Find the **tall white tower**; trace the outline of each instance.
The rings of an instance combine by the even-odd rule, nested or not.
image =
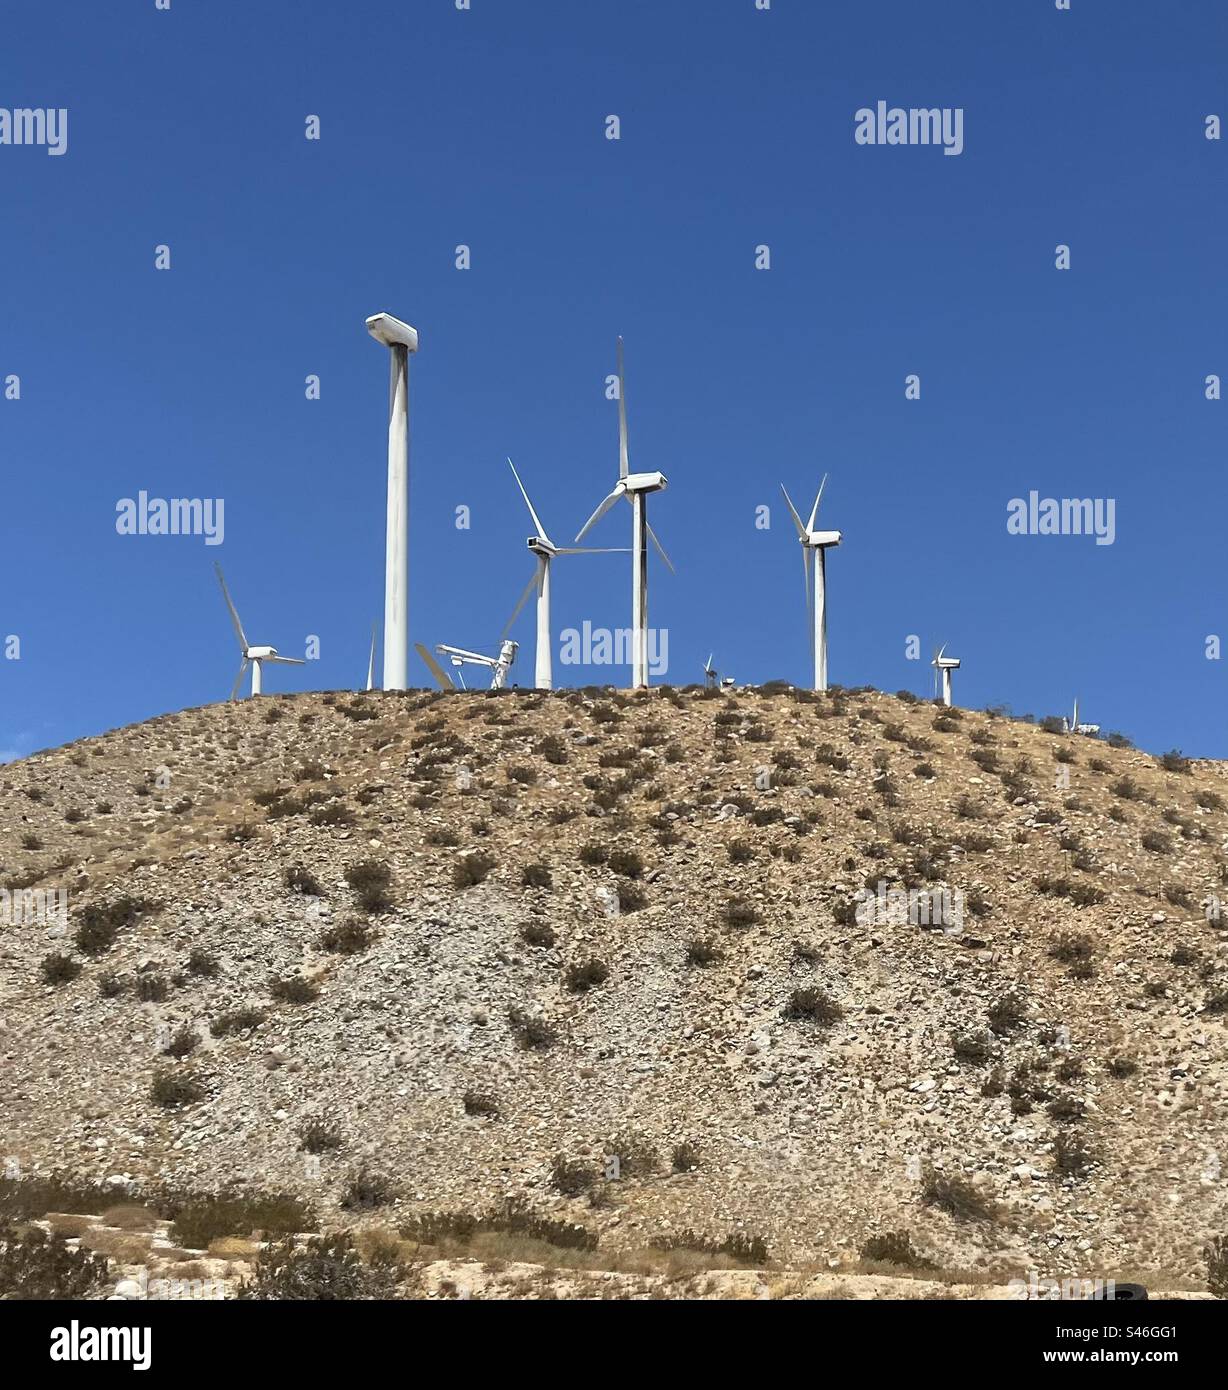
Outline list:
[[[399,319],[382,312],[366,319],[367,331],[390,350],[390,387],[389,391],[384,644],[382,689],[405,690],[408,678],[408,355],[418,350],[418,331]]]

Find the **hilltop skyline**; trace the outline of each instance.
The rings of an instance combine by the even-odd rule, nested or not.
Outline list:
[[[778,489],[810,497],[826,472],[825,522],[845,536],[827,568],[830,681],[932,693],[931,651],[945,641],[961,658],[956,703],[1082,716],[1151,750],[1226,757],[1223,661],[1207,658],[1225,632],[1217,556],[1225,417],[1207,382],[1227,373],[1223,143],[1206,137],[1223,104],[1223,7],[1201,0],[1160,18],[1149,4],[946,6],[941,23],[901,1],[828,13],[730,0],[697,8],[626,3],[617,24],[568,4],[391,4],[312,12],[277,0],[260,7],[20,8],[8,22],[7,109],[46,108],[48,148],[0,146],[12,202],[0,235],[8,286],[0,378],[20,394],[0,401],[8,570],[0,637],[21,654],[0,664],[0,758],[227,697],[234,674],[233,636],[211,567],[219,559],[248,627],[307,666],[270,672],[269,693],[364,685],[372,621],[382,617],[387,363],[363,319],[386,309],[422,334],[410,371],[410,682],[431,685],[414,642],[492,650],[531,570],[528,519],[504,461],[510,454],[554,539],[570,540],[616,473],[615,338],[625,336],[632,467],[668,475],[651,517],[678,574],[651,558],[651,624],[669,657],[653,683],[702,683],[705,657],[740,682],[810,681],[799,548]],[[627,668],[567,662],[563,634],[627,629],[632,588],[625,554],[570,563],[554,588],[555,685],[628,684]],[[117,507],[140,497],[214,502],[220,538],[120,533]],[[1092,533],[1011,532],[1013,500],[1091,504]],[[515,683],[533,681],[531,604],[517,619]],[[618,508],[589,538],[601,546],[630,545],[629,508]],[[879,112],[908,114],[896,145]]]

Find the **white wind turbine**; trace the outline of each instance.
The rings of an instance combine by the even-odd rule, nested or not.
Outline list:
[[[262,666],[265,661],[276,664],[305,664],[304,660],[280,656],[273,646],[253,646],[248,643],[239,616],[228,591],[220,565],[215,562],[215,568],[239,644],[242,655],[241,665],[230,695],[232,701],[236,699],[241,682],[249,664],[252,668],[251,695],[258,696],[262,691]]]
[[[803,554],[805,592],[810,624],[810,638],[812,658],[814,665],[814,690],[827,691],[827,645],[825,559],[826,549],[841,545],[842,534],[838,531],[817,531],[815,523],[828,476],[824,474],[807,523],[803,523],[782,483],[781,488],[797,531]]]
[[[719,680],[719,675],[713,664],[714,653],[711,652],[704,666],[705,684],[706,688],[713,689],[717,687]]]
[[[389,393],[384,638],[382,682],[384,690],[404,690],[408,684],[408,356],[418,350],[418,333],[412,326],[384,312],[367,317],[366,326],[371,336],[390,350],[390,389]]]
[[[552,651],[550,617],[551,575],[551,562],[556,555],[620,553],[613,549],[567,548],[558,547],[549,539],[510,457],[508,462],[536,530],[534,535],[528,538],[527,545],[536,558],[536,569],[519,599],[503,631],[503,637],[509,631],[535,587],[537,593],[535,683],[537,689],[552,690]]]
[[[651,541],[672,573],[673,566],[647,520],[645,499],[649,493],[666,489],[667,480],[661,472],[630,473],[623,359],[623,341],[619,336],[617,348],[620,455],[618,484],[601,503],[576,536],[577,543],[620,497],[626,497],[633,509],[632,635],[633,653],[632,689],[648,688],[648,663],[647,540]]]
[[[465,689],[461,668],[467,664],[480,666],[492,670],[491,689],[501,689],[505,687],[508,671],[514,662],[518,646],[516,642],[505,639],[501,642],[499,656],[492,657],[445,644],[436,644],[435,653],[449,657],[461,681],[461,688]],[[455,683],[424,645],[417,643],[415,648],[442,689],[455,689]]]
[[[947,644],[943,644],[940,648],[936,649],[932,664],[934,668],[934,675],[935,697],[937,697],[939,681],[941,676],[942,698],[942,703],[948,707],[952,705],[952,681],[951,672],[955,669],[959,669],[961,663],[959,659],[943,656]]]
[[[1079,724],[1079,700],[1075,697],[1073,709],[1073,716],[1071,720],[1063,720],[1067,732],[1078,734],[1093,735],[1099,733],[1100,726],[1089,724]]]

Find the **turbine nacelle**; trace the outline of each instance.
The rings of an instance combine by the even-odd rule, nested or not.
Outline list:
[[[959,669],[961,664],[960,659],[945,657],[937,657],[932,664],[941,670],[950,670]]]
[[[410,352],[416,352],[418,348],[418,334],[414,328],[389,314],[382,312],[366,318],[367,331],[378,341],[389,348],[403,346]]]
[[[842,533],[838,531],[808,531],[801,541],[803,545],[813,548],[829,548],[839,546],[842,540]]]
[[[667,486],[668,481],[666,477],[659,472],[629,473],[620,480],[620,487],[628,493],[641,492],[645,493],[664,490]]]
[[[278,658],[277,648],[266,646],[254,646],[246,648],[243,653],[245,659],[250,660]]]

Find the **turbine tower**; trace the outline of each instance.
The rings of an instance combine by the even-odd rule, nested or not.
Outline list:
[[[535,534],[527,539],[527,545],[536,558],[536,568],[502,632],[505,638],[535,587],[537,592],[535,688],[552,690],[552,651],[550,618],[551,562],[556,555],[618,553],[614,549],[558,548],[549,538],[531,502],[517,471],[509,457],[508,462],[535,528]]]
[[[241,665],[230,695],[232,701],[236,699],[241,682],[249,664],[252,668],[251,694],[256,697],[262,693],[262,664],[267,661],[276,664],[305,664],[304,660],[280,656],[274,646],[253,646],[248,642],[235,606],[228,591],[220,565],[215,562],[215,568],[241,651]]]
[[[661,472],[630,473],[623,359],[623,342],[620,335],[617,344],[620,459],[618,482],[613,491],[603,500],[575,538],[577,543],[620,497],[626,497],[633,507],[632,582],[632,634],[633,656],[632,689],[648,688],[648,622],[647,543],[650,539],[672,574],[673,566],[647,520],[645,499],[649,493],[666,489],[667,480]]]
[[[841,545],[842,532],[815,530],[815,524],[827,478],[824,474],[807,523],[803,523],[782,483],[781,488],[797,531],[803,554],[806,601],[810,624],[810,640],[814,674],[814,689],[824,693],[827,689],[827,641],[825,563],[825,550]]]
[[[365,325],[372,336],[390,349],[390,379],[388,429],[388,457],[383,682],[384,690],[407,689],[408,669],[408,355],[418,349],[417,330],[383,311],[368,318]]]
[[[943,656],[947,644],[943,644],[940,648],[936,649],[932,663],[935,674],[935,697],[937,697],[939,679],[941,675],[942,697],[942,703],[948,707],[952,705],[952,683],[951,672],[960,667],[961,663],[959,659]]]

